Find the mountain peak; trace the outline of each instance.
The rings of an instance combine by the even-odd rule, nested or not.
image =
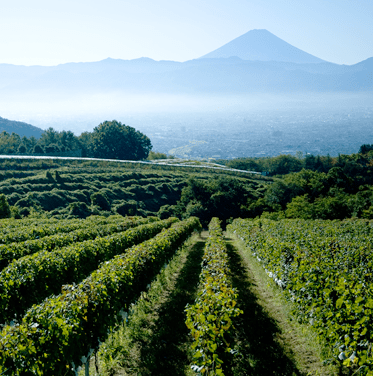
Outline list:
[[[274,61],[298,63],[321,63],[325,61],[303,51],[291,45],[265,29],[254,29],[238,37],[219,48],[201,57],[204,58],[227,58],[232,56],[236,56],[244,60],[270,61]]]

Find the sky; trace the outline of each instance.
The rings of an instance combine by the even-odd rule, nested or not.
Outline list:
[[[320,58],[334,63],[351,65],[373,56],[373,0],[182,0],[0,0],[0,63],[23,65],[55,65],[70,62],[100,61],[106,58],[129,59],[147,57],[157,60],[185,61],[197,58],[210,52],[252,29],[265,29],[294,46]]]

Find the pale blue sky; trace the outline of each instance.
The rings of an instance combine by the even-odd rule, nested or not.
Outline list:
[[[373,56],[373,0],[367,0],[130,0],[0,0],[0,63],[31,65],[54,65],[67,62],[97,61],[107,58],[133,59],[146,56],[158,60],[186,61],[204,55],[252,29],[266,29],[291,44],[322,59],[341,64],[353,64]]]

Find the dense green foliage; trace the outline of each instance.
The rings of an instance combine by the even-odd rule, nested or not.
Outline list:
[[[18,168],[18,171],[6,171],[2,180],[0,172],[0,193],[5,194],[9,203],[14,209],[14,215],[27,216],[33,213],[45,213],[56,218],[85,218],[91,215],[102,215],[107,216],[112,214],[149,216],[156,215],[162,219],[174,216],[185,218],[191,215],[197,215],[206,226],[213,215],[219,216],[224,220],[240,216],[246,216],[245,210],[248,198],[254,199],[262,195],[257,191],[264,188],[265,180],[260,177],[254,180],[251,176],[241,175],[235,172],[188,167],[141,165],[111,162],[83,161],[18,161],[18,166],[11,161],[0,161],[0,167]],[[35,172],[22,171],[35,168]]]
[[[154,173],[145,171],[133,172],[121,168],[102,170],[95,170],[84,168],[80,170],[75,168],[68,171],[57,171],[38,174],[18,179],[8,179],[0,182],[0,192],[5,194],[10,205],[18,206],[21,215],[29,215],[31,208],[40,212],[46,211],[55,216],[72,218],[77,217],[84,218],[92,214],[101,214],[105,215],[118,213],[122,215],[146,215],[156,214],[162,205],[171,204],[176,204],[186,180],[184,175],[180,173]]]
[[[124,125],[114,120],[110,122],[106,121],[95,127],[91,137],[91,149],[95,157],[100,158],[114,159],[131,160],[142,160],[147,158],[152,147],[150,139],[140,132],[131,127]]]
[[[294,303],[295,311],[300,320],[313,326],[321,338],[329,344],[334,356],[334,360],[354,369],[360,368],[361,375],[373,375],[373,360],[371,350],[371,344],[373,340],[373,270],[372,247],[373,225],[371,221],[363,220],[328,221],[285,220],[279,221],[263,220],[246,220],[236,219],[228,229],[242,239],[261,263],[268,273]]]
[[[250,205],[252,216],[259,215],[265,211],[270,212],[277,212],[276,218],[280,213],[283,217],[293,218],[316,219],[316,218],[327,219],[340,219],[352,217],[369,218],[373,218],[373,192],[370,180],[372,176],[350,176],[340,167],[333,167],[327,174],[322,172],[317,172],[309,170],[303,170],[299,172],[286,175],[269,186],[262,198],[256,202],[252,201]]]
[[[54,223],[54,227],[56,232],[52,235],[41,237],[35,235],[36,239],[30,239],[7,244],[0,245],[0,271],[12,261],[20,258],[43,250],[48,251],[66,246],[70,244],[108,235],[118,232],[124,231],[129,228],[154,221],[157,217],[140,218],[142,217],[129,217],[123,218],[119,216],[111,216],[108,218],[96,216],[85,220],[65,220],[64,224],[58,223]],[[72,222],[70,228],[66,222]],[[32,232],[33,235],[38,232]],[[47,223],[43,226],[47,227]],[[41,227],[40,224],[37,229]]]
[[[4,194],[0,194],[0,219],[3,218],[9,218],[11,215],[11,210],[8,202],[5,195]]]
[[[197,216],[203,225],[207,226],[212,217],[218,217],[222,220],[224,225],[229,218],[244,217],[248,217],[247,203],[249,199],[253,200],[258,196],[253,188],[256,186],[254,183],[244,182],[237,179],[226,177],[219,177],[219,178],[204,180],[191,179],[187,181],[187,186],[183,188],[179,202],[174,209],[176,214],[185,218],[189,216]]]
[[[123,215],[157,215],[162,219],[171,216],[186,218],[191,215],[197,215],[205,227],[214,215],[223,220],[223,225],[233,217],[255,217],[260,216],[268,218],[340,219],[352,217],[365,218],[373,218],[373,153],[366,144],[361,147],[361,153],[336,157],[290,156],[256,159],[275,177],[246,176],[233,172],[196,169],[192,167],[154,166],[136,164],[102,163],[95,161],[0,161],[0,169],[8,170],[0,174],[0,194],[4,193],[11,208],[11,215],[21,217],[34,212],[47,212],[51,215],[61,218],[86,217],[93,214],[109,215],[117,213]],[[245,168],[245,165],[233,165],[243,160],[233,160],[228,163],[235,167]],[[35,174],[28,170],[35,169]],[[319,168],[320,162],[324,168]],[[44,169],[43,173],[37,170]]]
[[[236,307],[236,300],[237,295],[231,284],[229,276],[228,255],[223,235],[218,218],[213,218],[209,225],[209,237],[206,243],[205,250],[202,262],[202,270],[199,282],[200,285],[198,295],[193,305],[187,306],[186,311],[187,317],[186,324],[194,340],[192,346],[194,362],[192,369],[199,375],[224,375],[224,353],[233,353],[233,346],[232,339],[230,334],[234,328],[232,319],[243,312]]]
[[[219,160],[218,162],[227,165],[228,167],[259,172],[264,172],[270,175],[282,175],[300,171],[303,169],[327,173],[332,167],[341,167],[347,172],[353,173],[365,171],[365,174],[369,174],[368,170],[372,167],[370,162],[373,157],[373,149],[372,145],[362,145],[357,154],[345,155],[339,155],[338,157],[324,156],[308,154],[304,156],[300,151],[296,156],[285,154],[273,157],[256,157],[240,158],[229,160]]]
[[[69,220],[62,220],[58,221],[54,219],[48,219],[46,218],[35,221],[35,219],[24,219],[20,221],[11,221],[8,226],[3,226],[0,231],[0,246],[6,244],[30,241],[61,233],[68,233],[85,226],[100,225],[118,221],[122,217],[118,216],[112,216],[108,218],[97,216],[93,216],[84,221],[79,219]],[[27,243],[23,245],[27,247]]]
[[[86,360],[85,355],[90,354],[107,335],[109,329],[113,327],[130,304],[140,293],[158,272],[162,265],[166,262],[191,234],[193,230],[199,229],[199,221],[195,218],[191,218],[186,221],[174,224],[170,229],[163,231],[152,239],[129,249],[122,255],[116,257],[110,261],[102,264],[100,268],[79,284],[64,286],[61,294],[57,296],[52,296],[39,305],[35,305],[29,309],[19,325],[3,327],[0,339],[0,372],[5,375],[29,375],[52,374],[58,376],[65,375]]]
[[[170,227],[177,218],[170,218],[163,221],[158,221],[146,224],[117,233],[113,232],[109,235],[91,240],[84,241],[51,252],[44,250],[14,261],[0,273],[0,322],[9,321],[22,315],[25,310],[33,304],[38,303],[48,296],[59,292],[62,285],[68,283],[77,283],[98,267],[100,263],[110,260],[114,256],[122,253],[128,247],[146,240],[154,236],[164,228]]]
[[[151,143],[149,138],[140,132],[131,127],[125,125],[115,120],[111,121],[106,121],[94,128],[93,132],[85,132],[77,138],[72,131],[63,131],[59,132],[51,127],[44,131],[38,140],[34,136],[28,137],[25,136],[21,137],[15,133],[10,134],[5,131],[0,133],[0,154],[26,154],[66,156],[77,157],[89,157],[109,159],[140,160],[147,158],[152,147]]]

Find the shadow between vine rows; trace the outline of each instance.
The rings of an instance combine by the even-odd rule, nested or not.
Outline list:
[[[187,303],[192,304],[195,298],[198,285],[199,275],[201,271],[201,262],[203,254],[205,242],[202,237],[193,247],[188,256],[186,263],[181,271],[177,281],[175,287],[168,297],[167,301],[161,306],[159,313],[159,317],[149,343],[142,344],[141,351],[141,366],[138,375],[157,375],[172,376],[185,375],[185,369],[189,362],[187,354],[190,341],[188,338],[188,330],[185,324],[185,317],[184,310]]]
[[[236,318],[235,331],[236,340],[239,344],[241,356],[236,356],[231,368],[228,374],[235,375],[246,375],[261,376],[265,375],[292,376],[300,376],[304,374],[299,371],[293,361],[276,340],[276,337],[281,335],[281,331],[273,318],[272,319],[259,303],[258,298],[253,291],[254,282],[251,280],[247,270],[244,265],[241,258],[233,245],[227,242],[232,281],[233,286],[238,289],[237,305],[245,312]]]

